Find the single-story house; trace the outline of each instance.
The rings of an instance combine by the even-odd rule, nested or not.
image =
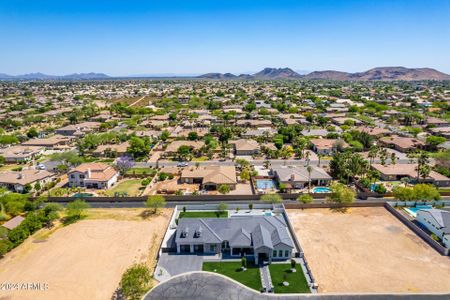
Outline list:
[[[127,141],[120,144],[112,144],[100,145],[92,152],[93,156],[97,156],[98,157],[102,156],[107,157],[116,157],[121,156],[127,153],[127,150],[129,146],[129,142]]]
[[[59,146],[66,145],[70,143],[71,139],[70,137],[59,135],[55,135],[47,138],[38,138],[29,140],[23,143],[22,144],[22,145],[27,146],[39,146],[44,147],[47,149],[53,149],[58,147]]]
[[[379,140],[380,144],[385,146],[388,147],[393,148],[401,152],[407,152],[409,151],[423,148],[425,145],[425,143],[415,138],[403,137],[392,135],[393,136],[383,137]]]
[[[397,181],[404,177],[408,177],[412,180],[417,180],[417,164],[391,164],[387,165],[377,164],[372,164],[371,167],[379,172],[382,180],[389,181]],[[450,178],[447,177],[435,171],[431,170],[429,174],[426,179],[420,178],[420,182],[431,183],[439,187],[446,187],[450,186]]]
[[[379,127],[357,127],[359,128],[355,128],[355,130],[360,132],[364,132],[374,137],[379,137],[387,135],[391,133],[391,131],[387,129]]]
[[[37,182],[42,186],[54,180],[55,175],[45,170],[27,169],[20,171],[6,171],[0,173],[0,187],[4,187],[11,191],[20,193],[24,191],[26,185],[31,185],[33,190]]]
[[[235,154],[238,155],[253,155],[259,153],[260,149],[260,146],[257,141],[248,139],[240,139],[238,140],[234,140],[229,142],[229,143],[234,145]]]
[[[309,181],[311,181],[311,185],[316,186],[328,185],[332,180],[332,178],[326,171],[319,167],[315,166],[311,166],[311,173],[309,174],[307,167],[303,166],[297,166],[293,167],[275,167],[271,169],[271,171],[278,183],[287,185],[287,189],[302,189],[309,184]]]
[[[310,142],[312,146],[313,151],[317,153],[317,154],[326,155],[331,155],[335,152],[339,150],[340,147],[344,148],[348,148],[348,144],[343,140],[333,139],[328,139],[319,138],[315,139],[311,139]]]
[[[434,117],[428,117],[425,122],[429,126],[442,127],[446,127],[450,126],[450,122],[446,120]]]
[[[417,213],[416,220],[424,226],[442,240],[442,242],[446,248],[450,248],[450,211],[448,211],[437,209],[429,209],[425,210],[419,210]]]
[[[170,154],[175,154],[181,146],[185,145],[191,148],[196,151],[201,149],[204,145],[204,142],[202,141],[195,141],[181,140],[177,140],[170,143],[165,150],[165,153]]]
[[[278,260],[286,260],[291,258],[294,247],[293,242],[289,234],[286,223],[282,216],[252,216],[250,217],[216,218],[183,218],[179,219],[174,241],[176,246],[177,253],[186,253],[223,254],[238,258],[244,256],[254,258],[256,262]]]
[[[183,169],[181,173],[180,179],[181,183],[196,184],[200,184],[203,189],[210,190],[216,190],[221,185],[225,185],[229,186],[231,190],[235,190],[237,182],[236,175],[236,170],[235,166],[206,166],[204,167],[192,167]]]
[[[119,172],[113,168],[113,167],[103,163],[84,163],[68,172],[69,184],[70,187],[81,187],[102,189],[103,188],[109,188],[115,184],[118,180]]]
[[[9,162],[13,163],[18,162],[24,162],[33,160],[36,156],[40,155],[43,152],[44,148],[40,146],[30,146],[16,145],[18,146],[7,147],[9,148],[0,149],[0,155],[4,157],[5,158],[5,162]]]

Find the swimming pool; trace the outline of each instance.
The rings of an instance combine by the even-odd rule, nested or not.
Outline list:
[[[91,197],[95,195],[91,193],[84,193],[80,192],[82,193],[77,193],[73,195],[74,198],[78,198]]]
[[[417,206],[413,207],[404,208],[405,211],[413,217],[416,217],[419,210],[429,210],[433,208],[431,205],[415,205]]]
[[[331,189],[327,187],[314,187],[312,191],[314,193],[330,193],[331,191]]]
[[[275,182],[273,180],[269,179],[256,179],[255,181],[257,189],[262,189],[260,190],[269,189],[274,189],[275,187]]]

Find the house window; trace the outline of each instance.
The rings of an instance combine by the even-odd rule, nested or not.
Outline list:
[[[282,257],[283,255],[283,251],[281,250],[279,250],[279,257]]]
[[[210,247],[210,252],[215,252],[216,250],[216,245],[215,244],[211,244]]]
[[[289,250],[285,250],[285,257],[289,257],[289,253],[290,251]]]
[[[274,250],[273,253],[273,257],[277,257],[277,250]]]
[[[82,179],[86,178],[85,177],[85,176],[80,174],[79,178],[80,177]]]
[[[75,177],[73,173],[72,175],[71,173],[70,178],[74,179]]]

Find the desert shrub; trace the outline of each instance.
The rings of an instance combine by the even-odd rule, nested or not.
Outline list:
[[[122,293],[126,299],[134,300],[135,299],[141,299],[147,290],[151,287],[150,283],[151,277],[149,268],[143,264],[136,264],[129,268],[123,275],[120,284],[120,288]]]

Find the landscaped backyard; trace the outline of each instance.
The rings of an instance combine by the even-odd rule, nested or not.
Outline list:
[[[181,211],[179,215],[179,218],[228,218],[228,211],[189,211],[185,212]]]
[[[253,264],[248,263],[247,270],[243,271],[241,268],[241,262],[203,262],[203,271],[207,271],[221,274],[231,278],[249,287],[258,291],[262,290],[261,289],[261,280],[258,267]]]
[[[291,264],[276,264],[272,263],[274,264],[269,265],[269,268],[275,293],[310,293],[307,281],[303,273],[301,266],[296,265],[296,272],[291,272]],[[288,286],[284,286],[282,282],[286,281],[290,284]]]
[[[148,168],[131,168],[125,173],[128,175],[140,175],[144,174],[150,176],[150,177],[155,175],[158,172],[154,169]]]
[[[138,196],[141,194],[143,187],[141,184],[141,180],[139,179],[129,179],[120,182],[111,189],[107,191],[108,195],[112,196],[116,195],[116,193],[122,194],[126,193],[127,196]]]

